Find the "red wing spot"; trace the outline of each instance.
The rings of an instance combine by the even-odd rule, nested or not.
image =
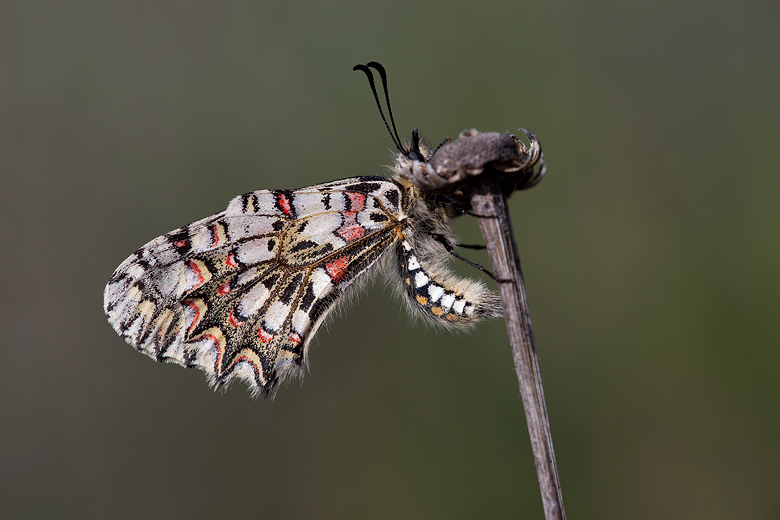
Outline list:
[[[350,200],[350,209],[353,211],[362,211],[365,207],[365,203],[366,197],[363,193],[348,192],[346,193]]]
[[[173,242],[174,246],[178,248],[181,248],[186,246],[186,240],[179,240]]]
[[[230,293],[232,290],[231,283],[230,281],[226,281],[219,287],[218,292],[220,295],[224,295]]]
[[[294,217],[290,201],[286,194],[282,193],[277,195],[277,201],[278,205],[282,212],[290,217]]]
[[[188,335],[192,333],[192,331],[198,322],[200,318],[200,311],[195,303],[188,300],[186,300],[181,303],[191,308],[194,312],[194,317],[192,323],[187,332]]]
[[[242,326],[245,322],[240,320],[236,318],[233,311],[231,311],[231,313],[229,317],[229,321],[234,327],[238,328]]]
[[[355,225],[350,227],[341,229],[338,234],[345,240],[349,242],[356,240],[364,236],[365,231],[360,225]]]
[[[226,265],[233,268],[237,268],[239,267],[236,261],[235,257],[233,253],[230,253],[226,259],[225,261]]]
[[[346,255],[330,261],[331,262],[326,263],[325,269],[335,283],[339,283],[343,278],[345,276],[348,265],[349,265],[350,255]]]
[[[335,232],[346,241],[349,242],[359,239],[365,235],[365,230],[356,220],[356,212],[352,211],[342,213],[344,219],[344,223],[342,227]]]
[[[292,342],[298,345],[302,344],[302,339],[299,334],[293,332],[289,334],[288,339]]]
[[[197,280],[191,290],[193,290],[201,286],[205,281],[205,280],[199,268],[191,259],[188,263],[190,269],[196,274]]]
[[[258,336],[259,340],[263,343],[267,343],[271,341],[273,339],[274,335],[267,333],[261,326],[258,330]]]

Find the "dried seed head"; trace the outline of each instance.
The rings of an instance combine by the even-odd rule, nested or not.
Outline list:
[[[438,148],[427,162],[411,159],[403,154],[399,154],[396,161],[396,169],[420,189],[430,192],[450,192],[456,190],[462,183],[470,178],[481,174],[487,169],[511,178],[512,190],[528,188],[539,182],[544,174],[544,163],[539,142],[530,131],[524,130],[530,142],[529,149],[515,135],[492,132],[481,133],[472,129],[461,132],[458,139],[447,143]],[[539,163],[539,169],[534,168]]]

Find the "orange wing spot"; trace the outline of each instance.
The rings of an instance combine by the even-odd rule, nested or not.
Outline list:
[[[350,209],[353,211],[362,211],[365,207],[365,203],[366,197],[363,193],[348,192],[346,193],[350,200]]]
[[[299,334],[293,332],[289,334],[288,339],[292,342],[299,345],[302,343],[302,339]]]
[[[444,313],[443,309],[441,307],[437,306],[432,308],[431,307],[431,311],[434,315],[439,316],[443,315]]]
[[[233,311],[231,311],[231,313],[229,317],[229,321],[234,327],[238,328],[242,326],[245,322],[240,320],[236,318]]]
[[[232,268],[237,268],[239,267],[237,262],[233,253],[230,253],[226,259],[225,262],[226,265]]]
[[[192,331],[197,324],[200,318],[200,311],[197,305],[192,301],[188,300],[184,300],[182,303],[187,306],[191,308],[194,312],[194,317],[192,323],[187,332],[188,335],[192,333]]]
[[[451,313],[446,315],[446,319],[450,321],[456,321],[460,318],[456,315]]]
[[[190,260],[188,263],[190,269],[194,272],[197,277],[197,281],[190,290],[193,290],[201,286],[205,281],[201,271],[194,261]]]
[[[274,335],[267,332],[261,326],[258,330],[258,336],[259,340],[263,343],[267,343],[271,341],[274,337]]]
[[[339,283],[345,275],[350,259],[350,255],[345,255],[326,263],[325,270],[335,283]]]
[[[417,302],[421,305],[425,306],[427,304],[428,300],[428,299],[421,295],[417,295],[416,298]]]
[[[231,283],[230,281],[226,281],[219,287],[218,292],[220,295],[224,295],[230,293],[232,290]]]
[[[405,282],[407,285],[411,285],[411,278],[406,277]]]

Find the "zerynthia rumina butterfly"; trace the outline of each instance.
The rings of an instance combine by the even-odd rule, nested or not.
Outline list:
[[[488,165],[505,173],[507,191],[529,187],[540,180],[544,169],[533,170],[542,157],[536,137],[529,133],[530,150],[513,135],[470,131],[430,153],[415,131],[407,147],[390,132],[399,151],[389,177],[359,176],[294,190],[260,190],[238,196],[229,203],[227,209],[156,238],[127,258],[112,275],[104,291],[104,309],[111,325],[131,346],[155,359],[203,369],[213,385],[221,386],[236,378],[243,379],[255,393],[271,394],[282,380],[303,374],[309,346],[316,331],[340,299],[374,271],[383,271],[393,279],[414,314],[448,328],[469,328],[481,319],[501,316],[501,300],[481,282],[459,277],[445,266],[457,245],[450,219],[470,209],[461,186]],[[368,67],[360,65],[355,68],[366,72],[379,106],[373,79]],[[386,93],[386,76],[380,64],[368,63],[380,73]]]

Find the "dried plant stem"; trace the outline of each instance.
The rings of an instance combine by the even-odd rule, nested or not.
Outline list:
[[[487,170],[477,178],[471,192],[471,208],[478,217],[480,227],[500,290],[511,347],[526,417],[546,520],[565,520],[565,515],[540,373],[520,263],[506,202],[493,171]]]

